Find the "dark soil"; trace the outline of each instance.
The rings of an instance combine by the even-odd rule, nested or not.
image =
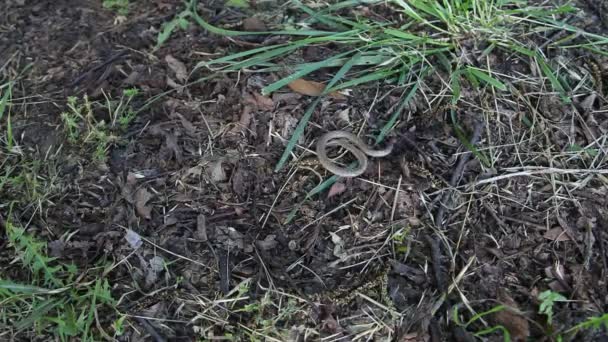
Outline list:
[[[45,196],[30,196],[0,187],[0,223],[9,219],[27,228],[27,232],[48,243],[48,252],[62,262],[73,262],[83,271],[99,265],[115,265],[107,276],[119,311],[127,315],[129,324],[119,340],[202,340],[232,334],[236,339],[315,340],[332,335],[331,340],[388,339],[403,341],[475,340],[472,334],[485,328],[480,321],[465,329],[451,321],[453,306],[467,319],[502,303],[522,311],[485,317],[488,328],[499,323],[511,331],[512,339],[550,340],[550,334],[608,310],[607,263],[608,203],[606,178],[592,177],[587,180],[568,175],[515,177],[467,188],[467,184],[502,174],[502,168],[521,166],[514,156],[522,155],[534,165],[550,165],[552,153],[562,153],[573,140],[582,147],[592,143],[585,134],[564,130],[554,103],[538,103],[538,111],[548,118],[544,136],[518,121],[477,112],[474,106],[458,108],[468,138],[479,132],[478,148],[496,156],[492,174],[483,174],[479,159],[472,157],[457,170],[467,151],[456,137],[445,102],[430,105],[421,97],[411,118],[404,118],[392,134],[397,146],[389,158],[375,159],[361,178],[340,181],[332,189],[305,201],[306,194],[329,175],[319,166],[295,167],[295,161],[279,172],[273,171],[291,134],[311,98],[285,90],[264,98],[259,90],[278,76],[271,74],[227,74],[185,87],[178,70],[182,63],[190,73],[199,61],[260,43],[214,36],[195,25],[175,32],[158,50],[154,49],[159,28],[183,8],[180,1],[136,1],[123,23],[97,0],[5,1],[0,7],[0,82],[20,77],[13,91],[12,127],[19,154],[0,154],[4,168],[17,161],[44,161],[36,170]],[[138,115],[109,147],[105,161],[93,161],[91,147],[69,141],[60,114],[67,110],[68,96],[89,97],[96,120],[112,120],[102,108],[106,96],[118,99],[126,88],[140,89],[133,103]],[[345,99],[327,99],[315,114],[296,153],[304,157],[318,135],[333,129],[355,129],[365,122],[376,131],[386,120],[401,96],[396,92],[373,103],[377,92],[390,90],[381,85],[357,88]],[[202,13],[217,25],[242,29],[243,20],[266,8],[239,11],[210,0]],[[31,276],[18,264],[5,236],[0,235],[0,277],[27,283]],[[538,294],[549,289],[561,293],[571,301],[555,304],[552,326],[538,312]],[[593,159],[580,160],[562,155],[554,158],[555,168],[590,168]],[[606,134],[605,103],[602,96],[593,108],[599,134]],[[100,321],[109,333],[117,316],[108,309]],[[311,49],[297,58],[312,62],[326,52]],[[469,103],[493,103],[488,94],[470,94]],[[605,15],[593,16],[597,6],[588,6],[590,22],[599,23]],[[601,333],[583,332],[577,337],[598,341]],[[434,182],[416,171],[419,166],[431,172]],[[198,70],[189,77],[190,82],[209,73]],[[364,297],[348,295],[364,288]],[[577,60],[581,69],[590,68],[581,58]],[[252,309],[251,303],[265,303],[261,309]],[[387,270],[387,282],[378,281]],[[24,335],[14,337],[27,340],[35,337]],[[595,165],[607,157],[603,151]],[[9,212],[9,202],[19,203]]]

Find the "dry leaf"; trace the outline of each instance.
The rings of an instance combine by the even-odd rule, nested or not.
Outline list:
[[[151,219],[151,207],[146,205],[149,200],[154,196],[148,192],[145,188],[141,188],[136,191],[135,197],[135,205],[137,213],[142,217],[146,219]]]
[[[210,164],[210,176],[212,181],[215,182],[224,182],[227,178],[226,174],[223,168],[222,161],[220,160],[216,160]]]
[[[259,32],[266,31],[268,30],[266,24],[260,19],[256,17],[251,17],[243,20],[243,27],[244,31],[251,32]]]
[[[327,198],[330,198],[334,196],[338,195],[342,193],[346,190],[346,185],[343,183],[341,182],[337,182],[333,184],[328,192]]]
[[[125,235],[125,238],[129,244],[133,249],[137,249],[142,246],[143,243],[141,239],[141,236],[132,230],[128,229]]]
[[[569,241],[571,240],[568,234],[560,227],[557,226],[547,231],[543,236],[546,239],[558,242]]]
[[[270,98],[262,95],[256,92],[253,92],[254,100],[255,98],[255,103],[259,109],[266,110],[270,110],[274,109],[274,101]]]
[[[247,131],[246,130],[249,126],[253,117],[251,113],[252,109],[250,105],[245,105],[241,113],[238,124],[234,126],[231,130],[231,132],[235,133],[239,133]]]
[[[528,321],[521,313],[516,302],[503,290],[499,290],[498,295],[498,300],[508,307],[503,310],[499,311],[494,314],[494,318],[498,323],[506,328],[510,333],[513,341],[525,341],[530,334]]]
[[[181,164],[182,160],[182,151],[178,143],[178,139],[175,133],[164,133],[166,145],[167,149],[175,156],[175,160],[179,163]]]
[[[278,244],[276,240],[276,235],[272,234],[270,234],[263,240],[257,240],[256,242],[256,246],[262,250],[270,250],[275,248]]]
[[[345,244],[341,237],[337,234],[333,232],[330,232],[331,237],[333,244],[334,242],[334,247],[333,254],[341,260],[345,260],[347,258],[347,254],[345,248]]]
[[[135,186],[137,182],[137,176],[134,172],[129,172],[127,175],[126,182],[123,184],[121,184],[121,194],[130,204],[134,203],[133,193],[133,189]]]
[[[175,74],[176,78],[180,81],[184,82],[187,80],[188,76],[187,68],[186,68],[185,64],[180,61],[171,55],[169,54],[165,56],[165,60],[167,63],[169,67]]]
[[[177,112],[174,114],[179,118],[182,125],[186,131],[187,134],[191,136],[195,136],[196,134],[196,130],[197,130],[193,123],[187,119],[181,114]]]
[[[168,86],[174,89],[177,89],[177,92],[180,93],[182,92],[183,88],[180,84],[175,81],[170,77],[167,76],[166,81]]]
[[[304,95],[313,96],[318,96],[322,94],[325,88],[324,84],[319,82],[302,79],[296,79],[288,84],[288,87],[293,91]],[[337,92],[333,92],[327,95],[336,99],[345,99],[345,96]]]
[[[338,118],[348,124],[350,124],[351,123],[350,118],[350,108],[347,108],[337,113],[338,117]]]
[[[581,108],[585,110],[585,111],[589,111],[592,110],[593,106],[594,103],[597,97],[597,93],[593,92],[584,99],[580,104]]]

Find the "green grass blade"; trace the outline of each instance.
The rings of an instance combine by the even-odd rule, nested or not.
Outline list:
[[[324,97],[319,96],[310,104],[297,126],[284,151],[279,161],[276,166],[274,171],[277,172],[282,168],[289,157],[291,152],[295,146],[299,138],[303,133],[305,128],[313,113],[315,109],[322,99]]]
[[[399,116],[403,110],[409,103],[414,96],[417,91],[419,86],[417,81],[412,87],[408,93],[403,99],[401,103],[383,127],[380,132],[376,138],[376,143],[382,142],[388,133],[393,127]]]
[[[479,313],[476,314],[472,317],[469,320],[464,326],[466,327],[470,325],[474,322],[487,315],[501,311],[507,308],[503,305],[497,305],[486,311]]]
[[[384,2],[384,0],[349,0],[340,2],[337,3],[329,6],[322,11],[320,12],[328,12],[335,11],[340,9],[353,7],[363,5],[372,5]]]
[[[7,148],[9,152],[11,151],[14,145],[13,130],[12,132],[11,116],[9,111],[7,118],[7,129],[6,136],[7,144]]]
[[[496,331],[501,331],[503,334],[503,342],[511,342],[510,334],[509,332],[504,326],[500,325],[495,325],[497,326],[490,327],[477,332],[474,334],[476,337],[480,337],[484,335],[490,334]]]
[[[451,46],[451,44],[447,42],[444,42],[429,38],[425,37],[421,37],[404,31],[393,29],[384,29],[384,33],[401,39],[409,41],[429,44],[441,46]],[[404,42],[399,42],[402,44]]]
[[[498,46],[508,50],[513,50],[526,56],[531,57],[536,57],[537,53],[534,51],[528,48],[519,42],[515,41],[511,43],[496,42]]]
[[[418,14],[408,3],[403,0],[395,0],[395,1],[404,11],[407,15],[414,19],[418,21],[423,22],[425,21],[423,17]]]
[[[263,47],[259,48],[248,50],[238,53],[233,54],[219,58],[208,61],[202,61],[196,64],[194,71],[202,67],[208,67],[215,64],[222,64],[234,61],[243,57],[247,57],[262,52],[267,51],[272,47]],[[273,47],[277,48],[289,45],[290,44],[280,44]]]
[[[365,75],[348,81],[337,86],[332,90],[338,90],[343,89],[370,82],[382,79],[386,79],[393,75],[397,74],[402,70],[398,69],[389,69],[387,70],[379,70]]]
[[[1,120],[3,116],[11,97],[12,90],[12,86],[10,82],[7,85],[6,89],[3,94],[1,99],[0,100],[0,120]]]
[[[376,54],[376,51],[372,51],[373,55],[365,55],[365,53],[361,53],[359,58],[356,61],[354,65],[357,66],[364,66],[368,67],[382,64],[395,57],[394,56],[388,55]],[[339,58],[328,62],[326,67],[339,67],[346,64],[349,59],[347,58]],[[305,63],[294,66],[294,69],[298,70],[306,68],[313,63]]]
[[[342,67],[334,76],[330,81],[324,91],[324,94],[327,94],[335,90],[334,88],[335,84],[343,78],[352,68],[352,67],[358,63],[361,57],[361,53],[358,53],[352,57],[349,61],[342,66]]]
[[[460,79],[462,72],[462,70],[458,69],[458,70],[451,74],[451,78],[450,82],[452,91],[452,95],[451,104],[454,105],[459,101],[461,94],[461,88]]]
[[[549,80],[552,86],[553,90],[559,92],[563,101],[567,104],[571,103],[571,99],[567,95],[565,89],[554,73],[551,68],[545,60],[543,56],[537,55],[537,61],[543,73]]]
[[[301,10],[310,16],[310,19],[314,19],[307,22],[312,22],[316,21],[326,25],[332,27],[341,31],[347,30],[347,27],[334,20],[332,16],[327,16],[319,12],[316,12],[307,6],[303,4],[298,0],[292,0],[292,4],[293,3]]]
[[[352,42],[359,41],[351,36],[359,31],[349,31],[324,37],[316,37],[304,39],[295,42],[267,47],[263,47],[250,50],[207,61],[198,62],[194,70],[204,67],[208,67],[219,64],[230,64],[226,68],[232,70],[236,70],[254,65],[261,65],[271,59],[299,48],[308,45],[330,41],[335,42]],[[243,57],[251,57],[243,61],[236,61]]]
[[[50,290],[41,287],[16,283],[9,281],[4,280],[0,280],[0,289],[5,289],[10,291],[13,293],[29,294],[33,294],[48,293]]]
[[[325,60],[318,62],[312,63],[308,63],[306,68],[301,69],[294,73],[282,79],[267,86],[262,89],[262,94],[267,95],[298,79],[310,73],[322,68],[327,67],[331,62],[339,59],[347,55],[352,53],[352,51],[347,51],[349,52],[342,53]]]
[[[233,36],[256,35],[271,35],[269,34],[279,35],[311,36],[323,36],[333,34],[334,32],[315,30],[292,30],[270,31],[252,31],[252,32],[228,30],[217,27],[210,24],[197,14],[196,7],[197,0],[192,0],[190,6],[191,16],[195,21],[195,22],[208,31],[218,35],[235,37]]]
[[[491,76],[482,70],[477,68],[471,67],[470,66],[466,68],[468,72],[478,79],[494,87],[503,91],[507,91],[507,86],[503,83],[497,79]]]
[[[13,324],[17,330],[22,330],[29,327],[35,323],[40,321],[46,314],[56,307],[63,304],[63,300],[58,300],[55,298],[51,298],[34,307],[33,312],[27,317]]]
[[[448,22],[445,9],[437,1],[428,2],[433,5],[427,5],[427,2],[423,1],[415,0],[408,0],[412,5],[418,9],[444,22]]]
[[[460,141],[480,162],[484,164],[485,167],[490,167],[491,164],[484,154],[479,151],[474,145],[470,143],[470,139],[468,139],[460,126],[457,121],[456,115],[456,111],[453,109],[450,110],[451,118],[456,135]]]

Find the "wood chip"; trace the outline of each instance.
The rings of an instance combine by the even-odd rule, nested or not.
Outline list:
[[[561,227],[557,226],[545,232],[543,236],[544,238],[549,240],[558,242],[569,241],[571,240],[569,236]]]
[[[135,205],[136,211],[138,215],[146,219],[151,219],[151,210],[152,210],[151,206],[148,206],[147,203],[153,196],[152,194],[148,192],[145,188],[141,188],[137,190],[135,197]]]
[[[187,80],[188,76],[187,68],[186,68],[185,64],[177,59],[171,55],[169,55],[169,54],[165,56],[165,61],[168,65],[169,68],[174,72],[176,77],[179,81],[184,82]]]

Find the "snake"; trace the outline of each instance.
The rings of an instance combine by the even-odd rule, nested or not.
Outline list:
[[[364,173],[368,164],[368,157],[383,157],[389,155],[393,148],[392,144],[382,149],[373,149],[360,138],[352,133],[340,130],[327,132],[318,139],[316,146],[316,151],[318,160],[325,169],[334,174],[345,178],[356,177]],[[331,146],[339,146],[352,153],[358,161],[358,165],[354,168],[350,167],[343,167],[339,166],[328,157],[326,149]]]

